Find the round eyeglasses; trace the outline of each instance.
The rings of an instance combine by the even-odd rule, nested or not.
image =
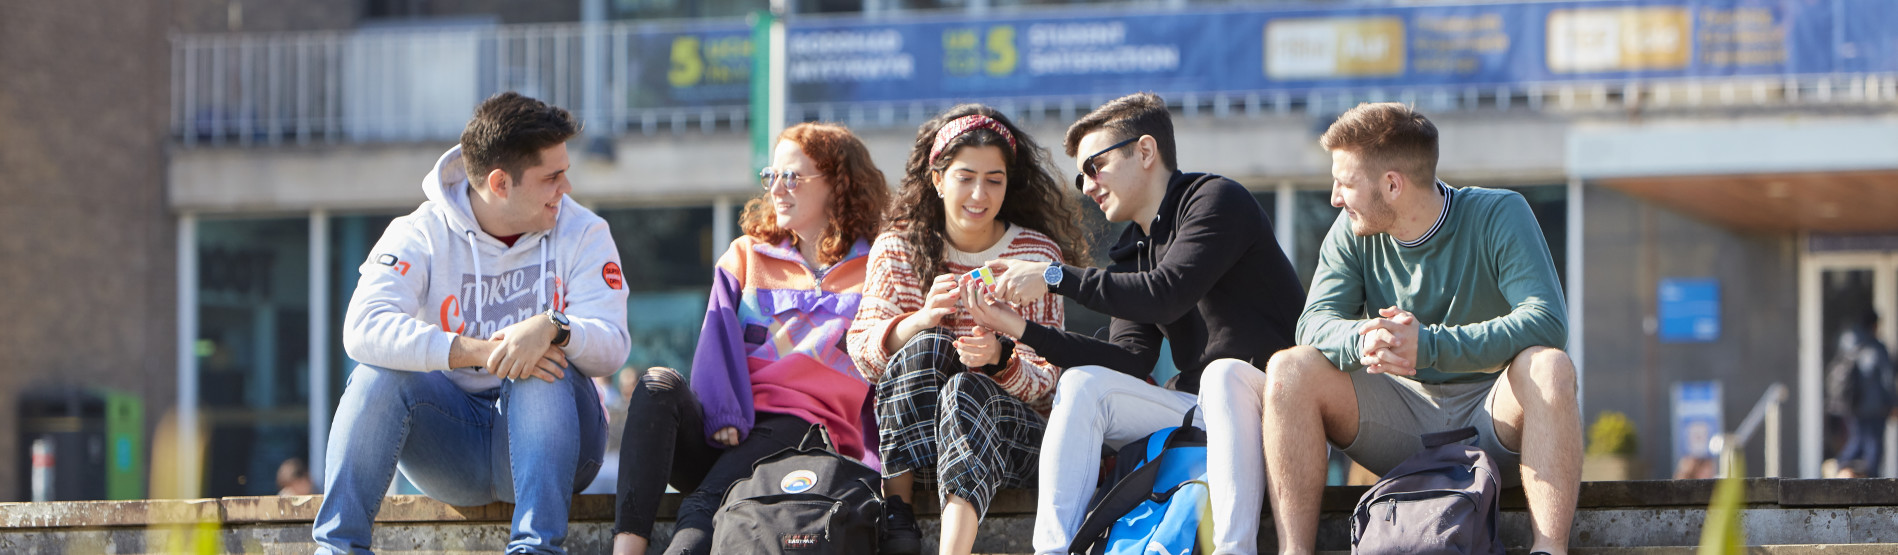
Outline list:
[[[768,191],[776,184],[781,184],[789,191],[794,191],[807,180],[825,177],[821,174],[811,175],[801,175],[794,171],[786,170],[781,171],[771,168],[764,168],[759,174],[759,183],[762,188]]]

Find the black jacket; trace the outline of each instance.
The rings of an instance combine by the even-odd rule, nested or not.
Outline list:
[[[1064,265],[1064,279],[1054,291],[1112,318],[1109,341],[1029,323],[1020,340],[1056,366],[1100,365],[1141,378],[1150,376],[1158,359],[1163,338],[1169,341],[1174,362],[1180,371],[1177,390],[1198,394],[1200,374],[1208,363],[1223,358],[1241,359],[1263,369],[1272,354],[1295,344],[1296,323],[1306,296],[1298,276],[1276,240],[1271,222],[1251,194],[1236,182],[1217,175],[1174,172],[1149,235],[1130,225],[1110,252],[1112,262],[1107,270]]]

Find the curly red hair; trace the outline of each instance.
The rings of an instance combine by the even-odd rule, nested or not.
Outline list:
[[[815,163],[820,174],[826,176],[831,189],[828,223],[818,246],[818,262],[823,265],[833,264],[845,258],[857,239],[873,239],[882,227],[882,215],[890,194],[885,176],[874,164],[864,143],[844,125],[835,123],[807,122],[788,127],[778,137],[778,141],[796,142]],[[741,226],[745,234],[760,241],[775,244],[793,238],[793,232],[778,226],[766,194],[748,201],[741,217]]]

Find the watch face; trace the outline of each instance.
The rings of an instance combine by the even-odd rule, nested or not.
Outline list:
[[[1053,286],[1057,285],[1061,282],[1063,275],[1063,271],[1061,266],[1051,265],[1044,271],[1044,280],[1048,285]]]
[[[555,311],[548,313],[551,319],[562,327],[566,327],[570,326],[569,320],[563,313]]]

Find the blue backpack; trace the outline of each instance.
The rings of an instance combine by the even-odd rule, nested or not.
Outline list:
[[[1142,555],[1153,551],[1182,555],[1211,552],[1212,520],[1206,473],[1206,433],[1192,425],[1195,407],[1186,414],[1180,426],[1162,429],[1121,449],[1117,454],[1113,479],[1098,492],[1082,525],[1069,549],[1069,553],[1104,555]]]

